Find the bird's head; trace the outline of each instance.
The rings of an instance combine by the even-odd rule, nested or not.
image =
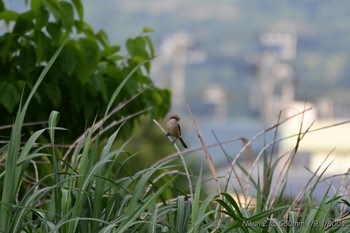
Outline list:
[[[174,119],[178,121],[180,121],[180,117],[177,115],[172,115],[168,118],[170,119]]]

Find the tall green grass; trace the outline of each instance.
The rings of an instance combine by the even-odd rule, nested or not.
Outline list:
[[[125,105],[120,105],[112,109],[113,104],[130,78],[144,63],[137,66],[124,80],[113,94],[103,119],[99,119],[67,150],[59,148],[55,145],[56,132],[65,129],[58,127],[59,113],[54,111],[50,114],[47,127],[33,133],[25,143],[21,145],[21,131],[31,98],[61,51],[62,46],[55,54],[45,68],[24,104],[19,109],[12,130],[9,143],[0,149],[5,162],[0,178],[1,185],[0,232],[141,232],[150,233],[163,232],[192,233],[212,232],[350,232],[348,209],[350,205],[347,191],[338,190],[336,195],[330,194],[331,184],[328,191],[318,204],[312,198],[317,186],[326,178],[323,171],[317,171],[305,188],[297,198],[287,199],[288,194],[285,190],[289,168],[298,150],[298,144],[308,132],[300,130],[299,135],[290,135],[298,139],[293,151],[286,155],[288,163],[281,173],[277,173],[276,167],[282,160],[273,158],[265,150],[284,140],[276,138],[257,155],[254,163],[248,168],[237,159],[243,154],[252,154],[251,145],[255,139],[270,131],[276,131],[287,119],[261,132],[251,139],[239,138],[243,143],[242,149],[234,159],[230,158],[219,140],[216,146],[220,146],[230,165],[226,177],[219,177],[206,144],[194,119],[194,127],[202,145],[201,148],[183,151],[180,150],[137,172],[130,172],[124,165],[140,154],[128,154],[125,148],[132,138],[116,148],[115,142],[123,125],[122,121],[106,140],[101,140],[101,136],[108,132],[104,126],[105,121]],[[201,168],[198,173],[191,172],[184,158],[186,154],[203,151],[206,157],[211,179],[215,184],[212,189],[207,189],[207,182]],[[182,176],[186,178],[187,190],[177,190],[175,180]],[[233,193],[228,193],[228,187],[232,178],[238,179],[238,185],[234,188]],[[51,141],[40,145],[38,138],[47,132]],[[343,174],[344,182],[341,188],[347,189],[348,174]],[[255,169],[261,169],[263,174],[255,178],[252,174]],[[255,194],[248,194],[247,189],[253,189]],[[279,184],[273,180],[277,175]],[[174,195],[176,189],[181,195]],[[140,98],[138,93],[132,98]],[[135,115],[145,111],[140,109]],[[262,168],[257,165],[262,161]],[[244,205],[242,198],[246,200]]]

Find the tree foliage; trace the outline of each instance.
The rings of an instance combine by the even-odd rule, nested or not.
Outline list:
[[[60,124],[71,130],[68,136],[70,140],[82,133],[86,125],[91,123],[98,114],[103,112],[112,93],[121,82],[134,67],[143,62],[152,59],[155,55],[153,44],[148,34],[153,30],[146,27],[140,35],[135,38],[127,39],[126,44],[127,55],[121,55],[121,47],[117,45],[111,45],[106,33],[102,30],[95,32],[90,25],[84,22],[84,12],[81,0],[59,1],[34,0],[26,1],[27,10],[21,13],[6,9],[4,1],[0,0],[0,25],[6,25],[6,30],[1,29],[0,42],[0,125],[11,124],[19,106],[22,94],[30,91],[40,73],[50,58],[67,37],[71,37],[47,75],[46,80],[38,90],[31,107],[32,111],[28,111],[26,121],[35,122],[47,119],[51,110],[58,110],[61,114]],[[164,90],[154,86],[150,77],[151,66],[149,62],[139,69],[123,90],[122,99],[117,99],[119,103],[133,96],[142,89],[149,86],[142,96],[132,101],[117,117],[127,116],[144,109],[151,108],[149,112],[153,118],[161,118],[168,112],[170,104],[170,94],[168,90]],[[132,118],[124,128],[129,132],[137,118]]]

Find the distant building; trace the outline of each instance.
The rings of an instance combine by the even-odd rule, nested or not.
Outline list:
[[[297,39],[295,34],[287,32],[274,31],[262,34],[259,43],[259,50],[251,56],[250,61],[252,64],[254,78],[254,82],[250,91],[250,106],[257,111],[266,124],[276,123],[279,111],[294,101],[294,81],[295,77],[294,66],[296,54]]]
[[[210,111],[211,115],[216,119],[221,120],[227,120],[228,116],[228,91],[224,88],[226,87],[217,84],[214,84],[210,85],[204,90],[202,94],[202,98],[204,102],[207,106],[208,107],[212,109],[212,111]]]
[[[206,61],[206,52],[195,47],[196,41],[191,34],[183,32],[175,32],[167,35],[162,42],[160,49],[160,58],[157,60],[159,69],[157,72],[159,78],[155,81],[161,86],[166,87],[170,87],[172,94],[172,111],[176,112],[179,114],[184,111],[185,96],[186,86],[186,68],[187,64],[200,63]]]
[[[278,129],[279,135],[282,140],[279,144],[279,155],[284,155],[280,164],[284,165],[289,162],[290,157],[297,144],[298,133],[301,139],[297,147],[297,153],[294,159],[293,166],[305,166],[313,172],[320,168],[320,173],[327,168],[325,173],[330,174],[346,173],[350,168],[350,145],[349,141],[350,129],[350,124],[346,124],[339,126],[334,126],[343,120],[339,119],[333,119],[333,103],[325,97],[314,103],[307,103],[295,100],[295,76],[294,65],[296,56],[297,38],[295,34],[287,32],[274,31],[261,34],[259,45],[259,50],[251,56],[250,61],[253,66],[254,84],[250,91],[250,104],[252,108],[256,109],[266,125],[270,126],[286,119],[290,118],[287,122],[280,125]]]
[[[350,145],[349,141],[350,129],[350,123],[337,125],[345,121],[341,119],[317,119],[317,110],[315,106],[311,104],[306,104],[303,102],[295,102],[284,112],[283,119],[291,118],[279,127],[280,136],[282,140],[279,147],[279,154],[282,155],[293,153],[293,149],[296,149],[298,134],[301,139],[298,145],[297,153],[294,159],[293,166],[305,166],[312,172],[319,170],[319,174],[324,171],[325,174],[330,175],[345,173],[349,171],[350,167]],[[284,156],[281,161],[281,164],[288,163],[287,159],[291,156]]]

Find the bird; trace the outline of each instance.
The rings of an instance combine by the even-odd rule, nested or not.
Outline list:
[[[180,119],[181,118],[177,115],[171,115],[168,120],[166,124],[166,130],[167,132],[166,136],[171,136],[175,138],[176,139],[172,142],[175,143],[177,139],[179,139],[181,143],[184,148],[188,148],[188,147],[184,141],[181,136],[181,128],[179,123]]]

